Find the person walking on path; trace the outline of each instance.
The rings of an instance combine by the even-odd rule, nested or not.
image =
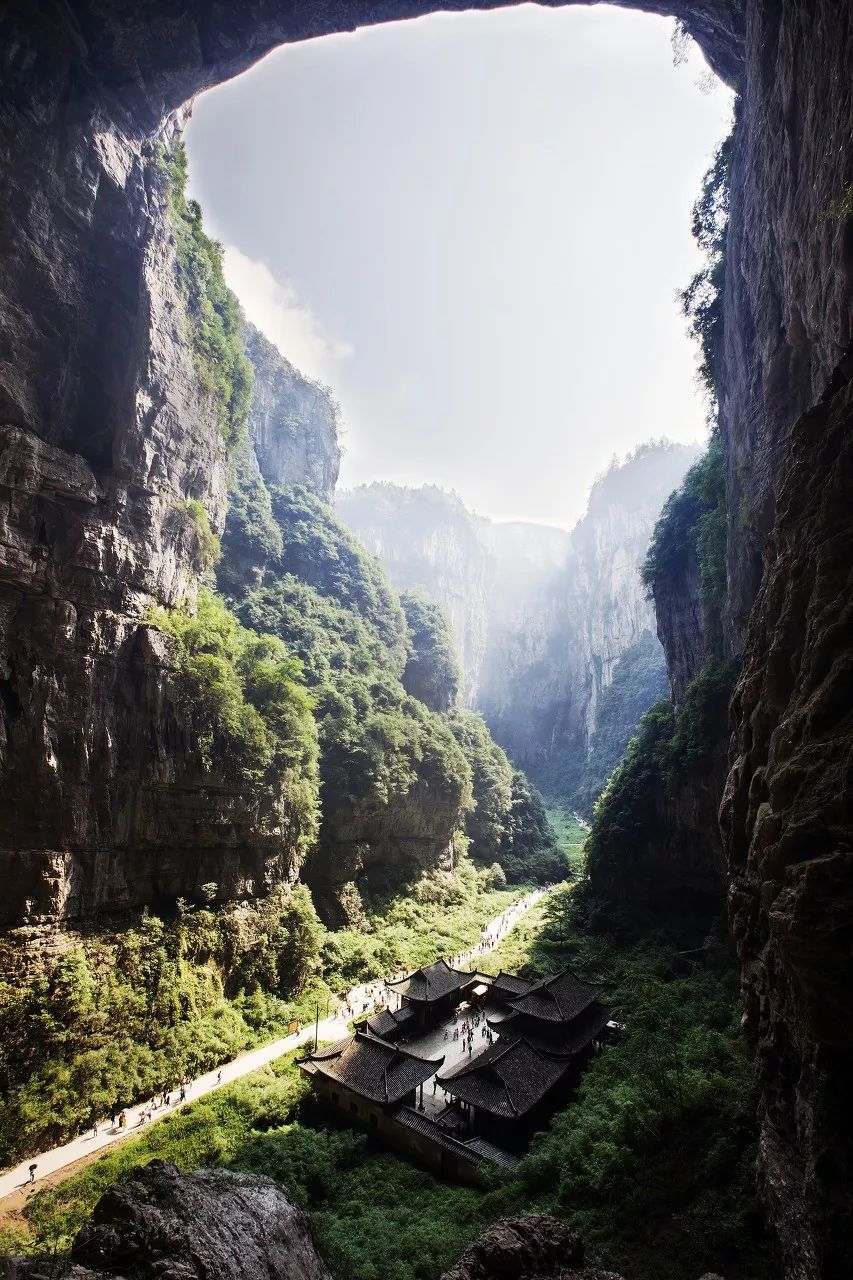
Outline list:
[[[29,1184],[32,1185],[35,1183],[35,1173],[38,1166],[36,1162],[29,1164]]]

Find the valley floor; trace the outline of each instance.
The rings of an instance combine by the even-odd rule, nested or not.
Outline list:
[[[35,1163],[35,1186],[46,1180],[53,1186],[83,1168],[116,1143],[141,1134],[139,1117],[147,1108],[134,1108],[128,1119],[128,1128],[122,1130],[108,1121],[63,1145],[27,1158],[14,1168],[0,1175],[0,1226],[9,1226],[20,1213],[33,1189],[28,1169]],[[310,1023],[296,1032],[253,1051],[239,1056],[193,1080],[186,1103],[154,1108],[153,1124],[199,1099],[264,1067],[315,1038],[315,1023]],[[477,962],[503,944],[507,936],[540,901],[547,891],[539,889],[518,900],[483,925],[479,942],[452,958],[457,967]],[[348,1016],[361,1014],[384,1002],[384,986],[380,980],[354,986],[345,993],[345,1003],[332,1016],[321,1019],[316,1029],[320,1041],[333,1041],[346,1034]]]

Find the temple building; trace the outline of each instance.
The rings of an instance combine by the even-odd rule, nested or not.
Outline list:
[[[416,1009],[411,1006],[405,1006],[395,1011],[387,1009],[371,1015],[357,1023],[358,1028],[367,1030],[373,1035],[386,1040],[394,1042],[416,1030],[418,1023],[418,1017]]]
[[[480,1136],[465,1140],[423,1111],[423,1086],[443,1064],[445,1058],[426,1059],[361,1031],[332,1045],[309,1053],[298,1065],[311,1079],[317,1097],[340,1115],[345,1122],[367,1130],[386,1145],[432,1170],[436,1174],[461,1182],[478,1183],[477,1167],[485,1160],[510,1166],[515,1158]]]
[[[569,1099],[591,1050],[607,1038],[609,1012],[599,1000],[600,989],[567,971],[536,981],[501,972],[495,977],[461,971],[441,960],[385,985],[401,997],[401,1008],[380,1010],[361,1020],[354,1034],[305,1056],[299,1066],[311,1078],[317,1096],[346,1123],[359,1125],[388,1146],[447,1177],[476,1184],[482,1161],[511,1165],[533,1132],[544,1125],[554,1108]]]
[[[500,1039],[476,1056],[437,1076],[439,1085],[462,1106],[465,1117],[465,1131],[494,1141],[504,1147],[517,1147],[541,1124],[560,1087],[569,1083],[573,1065],[571,1058],[547,1054],[520,1038],[511,1041]]]
[[[481,982],[480,975],[474,972],[466,972],[453,969],[443,958],[430,965],[422,967],[401,979],[386,983],[387,987],[402,997],[405,1007],[415,1011],[417,1021],[413,1031],[422,1030],[436,1023],[446,1016],[464,999],[471,988]]]
[[[571,1056],[581,1053],[599,1040],[610,1019],[610,1011],[599,1002],[600,988],[583,981],[569,970],[534,982],[500,973],[492,986],[492,998],[502,1004],[507,1010],[489,1017],[489,1027],[504,1040],[513,1041],[522,1038],[532,1046],[545,1052]]]
[[[362,1031],[358,1031],[332,1045],[315,1050],[300,1061],[301,1070],[311,1077],[316,1093],[351,1120],[356,1119],[369,1127],[378,1128],[384,1112],[401,1104],[416,1105],[418,1089],[443,1065],[444,1058],[424,1058]]]

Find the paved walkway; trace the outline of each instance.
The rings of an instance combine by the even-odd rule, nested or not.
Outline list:
[[[151,1107],[138,1105],[127,1110],[128,1126],[122,1131],[108,1122],[100,1124],[97,1135],[90,1130],[60,1147],[29,1157],[14,1168],[0,1175],[0,1201],[13,1194],[20,1198],[30,1184],[29,1165],[36,1163],[35,1184],[65,1168],[92,1157],[125,1138],[139,1135],[149,1124],[139,1125],[139,1115]],[[188,1087],[186,1102],[177,1103],[178,1093],[174,1092],[175,1103],[153,1109],[152,1123],[214,1091],[263,1067],[294,1048],[314,1040],[315,1026],[311,1023],[297,1032],[242,1055],[194,1080]],[[319,1022],[319,1041],[333,1041],[346,1035],[347,1018],[357,1016],[387,999],[383,982],[375,981],[352,988],[346,995],[342,1007],[331,1017]],[[547,890],[537,890],[514,903],[499,916],[484,924],[480,942],[466,952],[450,960],[457,965],[469,963],[479,955],[492,950]]]

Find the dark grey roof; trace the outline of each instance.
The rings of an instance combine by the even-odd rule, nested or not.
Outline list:
[[[508,1000],[527,993],[533,984],[531,981],[518,976],[501,971],[492,980],[492,994],[495,998]]]
[[[568,1024],[552,1023],[544,1025],[536,1019],[531,1019],[521,1013],[513,1013],[502,1019],[489,1019],[489,1025],[505,1040],[525,1039],[534,1047],[547,1053],[570,1056],[584,1049],[605,1027],[610,1017],[610,1011],[599,1002],[595,1002]]]
[[[303,1060],[307,1066],[370,1100],[381,1103],[397,1102],[432,1076],[443,1063],[445,1058],[425,1059],[359,1030],[333,1045],[310,1054]]]
[[[406,1026],[414,1020],[415,1014],[413,1008],[405,1007],[398,1011],[385,1010],[364,1020],[359,1026],[368,1030],[374,1035],[383,1038],[395,1036],[406,1028]]]
[[[453,969],[443,958],[432,964],[419,969],[399,980],[386,983],[387,986],[395,989],[409,1000],[421,1002],[431,1002],[448,995],[466,985],[474,978],[476,974]]]
[[[568,970],[551,977],[545,978],[532,985],[527,993],[514,998],[509,1002],[513,1010],[548,1022],[567,1022],[574,1018],[596,1000],[601,989],[585,982]]]
[[[409,1107],[401,1107],[394,1115],[395,1119],[406,1127],[421,1134],[441,1147],[475,1163],[485,1159],[509,1169],[518,1163],[518,1158],[480,1137],[463,1140],[457,1138],[446,1129],[436,1120]]]
[[[519,1157],[510,1153],[481,1137],[465,1140],[464,1146],[469,1150],[474,1152],[480,1156],[506,1168],[511,1168],[518,1164]]]
[[[452,1152],[476,1164],[482,1157],[475,1151],[469,1149],[468,1144],[460,1141],[437,1121],[411,1108],[403,1106],[393,1115],[396,1121],[427,1138],[441,1147]]]
[[[562,1079],[571,1066],[571,1059],[547,1054],[535,1048],[523,1039],[510,1041],[499,1039],[496,1043],[466,1062],[438,1077],[438,1081],[448,1093],[496,1116],[513,1118],[523,1116],[553,1087]]]

